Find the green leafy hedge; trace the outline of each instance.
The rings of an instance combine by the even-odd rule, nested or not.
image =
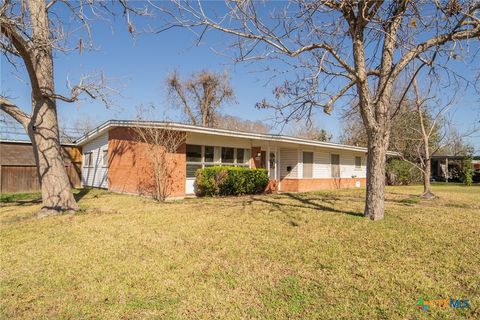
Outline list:
[[[195,191],[198,196],[234,195],[251,194],[263,193],[269,181],[267,170],[263,169],[253,169],[240,167],[220,166],[215,166],[197,170]]]
[[[420,170],[407,162],[399,159],[390,159],[386,165],[386,176],[388,185],[407,185],[420,182],[422,178],[422,174]]]

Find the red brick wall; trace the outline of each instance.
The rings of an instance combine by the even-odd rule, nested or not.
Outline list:
[[[325,178],[323,179],[285,179],[281,180],[281,192],[302,192],[318,190],[327,189],[340,189],[355,188],[355,183],[359,180],[361,188],[366,186],[366,178]]]
[[[280,182],[281,186],[280,187],[280,191],[283,192],[298,192],[298,183],[299,179],[282,179]]]
[[[109,155],[109,164],[108,175],[109,189],[116,192],[139,194],[148,196],[153,194],[154,190],[154,176],[153,167],[148,152],[148,144],[135,141],[132,129],[119,127],[110,130],[108,151]],[[186,165],[185,143],[183,143],[175,154],[169,154],[171,161],[171,175],[173,182],[168,193],[168,197],[177,197],[185,195]]]

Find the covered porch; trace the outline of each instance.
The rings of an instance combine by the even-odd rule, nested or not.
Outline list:
[[[430,178],[432,181],[445,182],[460,182],[461,176],[461,172],[463,167],[463,163],[465,158],[464,156],[432,156],[431,161],[431,174]],[[472,156],[472,162],[473,170],[480,170],[480,156]]]

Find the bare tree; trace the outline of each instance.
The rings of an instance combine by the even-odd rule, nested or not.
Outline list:
[[[403,158],[409,161],[417,163],[420,161],[419,156],[419,149],[418,144],[421,139],[420,134],[421,131],[420,124],[415,103],[415,99],[409,98],[403,100],[401,107],[397,111],[395,118],[391,125],[390,132],[390,136],[388,149],[402,154]],[[343,123],[342,132],[340,139],[341,143],[359,146],[366,147],[368,136],[365,128],[362,124],[361,115],[357,104],[344,112],[342,119]],[[424,120],[430,123],[433,117],[433,108],[424,108]],[[443,120],[440,126],[438,123],[431,135],[431,141],[436,140],[440,134],[439,129],[443,127]]]
[[[145,126],[140,121],[133,127],[136,141],[145,145],[147,150],[148,158],[150,161],[151,171],[153,178],[152,190],[147,190],[152,193],[153,198],[159,201],[165,201],[171,194],[175,180],[174,175],[178,168],[179,164],[175,157],[179,150],[185,141],[185,134],[171,129],[161,129],[153,127]]]
[[[442,126],[446,124],[445,118],[445,114],[451,106],[450,102],[441,107],[440,101],[436,101],[435,105],[439,106],[437,112],[432,115],[433,112],[428,109],[428,102],[433,98],[426,96],[422,97],[416,78],[413,80],[414,96],[413,103],[415,112],[411,118],[415,120],[401,124],[406,132],[410,132],[410,134],[405,134],[398,140],[404,140],[408,144],[412,145],[417,152],[417,162],[407,158],[404,153],[401,153],[401,158],[419,169],[422,173],[422,177],[424,189],[421,198],[431,199],[435,198],[435,194],[431,190],[430,178],[431,174],[431,156],[441,147],[445,137],[445,130],[441,130]]]
[[[75,119],[71,125],[63,121],[63,125],[60,125],[59,133],[61,142],[73,142],[93,129],[98,125],[97,121],[96,121],[89,116],[85,116],[80,118]]]
[[[428,199],[432,199],[436,197],[432,191],[430,182],[431,168],[431,156],[442,153],[448,155],[467,155],[471,149],[463,140],[478,130],[474,124],[470,130],[460,133],[446,114],[454,107],[454,97],[447,100],[445,95],[429,92],[434,86],[428,86],[429,89],[422,93],[415,78],[412,83],[412,91],[409,97],[403,99],[391,128],[389,144],[388,149],[400,153],[399,158],[419,170],[422,175],[424,190],[421,197]],[[359,110],[355,106],[344,113],[344,125],[341,139],[343,143],[363,146],[367,146],[367,134],[364,127],[358,125],[361,120]],[[395,93],[405,92],[404,88]],[[433,81],[427,78],[422,81]],[[397,103],[401,98],[397,96]]]
[[[249,132],[262,133],[267,133],[270,131],[270,127],[263,122],[258,120],[257,121],[245,120],[238,117],[218,113],[215,118],[215,122],[214,125],[216,128],[220,128],[232,130]]]
[[[296,137],[314,140],[327,142],[332,141],[333,135],[326,130],[322,128],[318,128],[313,126],[306,126],[302,125],[297,122],[292,124],[287,130],[287,134]]]
[[[358,104],[353,104],[352,108],[347,108],[343,113],[341,119],[342,126],[341,130],[340,141],[341,143],[351,145],[363,147],[367,147],[367,135],[365,126],[363,126],[362,121],[361,115],[358,108]],[[390,138],[395,136],[393,129]],[[403,115],[401,114],[396,116],[399,117]]]
[[[31,88],[32,107],[30,113],[25,112],[26,107],[20,107],[4,94],[0,93],[0,109],[20,123],[27,133],[32,143],[42,190],[43,207],[40,216],[57,213],[61,211],[76,211],[78,206],[72,194],[70,185],[61,154],[57,113],[57,101],[78,102],[83,96],[94,99],[99,99],[106,103],[110,102],[107,94],[112,90],[108,86],[105,78],[102,73],[83,76],[76,85],[67,84],[70,90],[69,94],[65,95],[55,91],[54,78],[54,53],[68,52],[74,50],[82,51],[85,46],[92,49],[91,34],[92,36],[91,24],[92,18],[113,12],[103,2],[81,0],[76,2],[64,1],[25,0],[19,1],[4,0],[0,6],[0,50],[6,59],[16,68],[22,63],[27,72]],[[131,10],[124,0],[120,1],[124,14],[128,17]],[[79,37],[68,30],[80,31]],[[83,42],[82,33],[88,40]],[[88,16],[87,12],[91,12],[94,17]]]
[[[438,155],[465,156],[469,154],[473,154],[475,150],[474,146],[466,142],[466,138],[472,136],[480,130],[479,126],[474,126],[465,132],[461,132],[454,126],[453,126],[450,121],[447,125],[446,131],[445,141],[442,146],[438,148],[438,150],[433,154]]]
[[[143,183],[150,187],[146,191],[152,195],[157,201],[164,201],[170,196],[174,186],[175,178],[175,174],[179,169],[180,163],[176,156],[186,141],[186,134],[173,129],[156,127],[148,120],[152,119],[153,113],[156,107],[152,106],[148,108],[141,106],[137,108],[137,121],[133,128],[133,134],[135,141],[145,147],[147,156],[153,177],[153,184],[145,182]]]
[[[479,1],[401,0],[397,1],[333,0],[306,1],[302,0],[271,3],[248,1],[225,1],[225,6],[220,9],[210,7],[206,2],[173,0],[174,9],[157,7],[170,19],[168,27],[179,26],[198,29],[199,40],[207,30],[216,30],[232,37],[231,47],[236,51],[238,61],[265,59],[282,60],[292,67],[290,71],[294,76],[287,80],[274,91],[279,103],[275,105],[262,101],[258,107],[275,107],[286,119],[310,117],[315,107],[320,107],[329,114],[334,106],[345,103],[349,96],[358,99],[360,114],[367,133],[367,189],[364,215],[373,220],[379,220],[384,218],[384,197],[386,152],[390,136],[390,130],[396,107],[392,102],[392,93],[397,80],[410,75],[406,70],[411,69],[414,61],[424,61],[426,67],[438,66],[439,72],[448,73],[451,77],[441,77],[447,80],[466,78],[448,67],[451,58],[466,57],[468,53],[463,46],[468,40],[478,41],[480,34]],[[280,75],[288,76],[288,72]]]
[[[207,127],[211,127],[215,126],[215,118],[220,107],[226,103],[235,101],[235,94],[229,83],[229,77],[227,73],[216,73],[204,70],[193,74],[187,80],[181,80],[177,72],[174,72],[168,76],[167,81],[170,94],[174,101],[183,108],[184,112],[188,118],[189,122],[193,124]]]

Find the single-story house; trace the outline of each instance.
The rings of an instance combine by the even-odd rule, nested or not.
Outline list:
[[[0,142],[0,192],[36,192],[41,190],[40,184],[38,178],[37,169],[32,145],[30,141],[26,141],[2,139]],[[62,149],[63,157],[69,179],[72,187],[81,187],[81,164],[82,158],[81,149],[75,145],[70,143],[62,143]]]
[[[83,151],[82,180],[83,186],[104,188],[116,192],[139,194],[148,194],[153,180],[153,173],[148,164],[148,148],[136,139],[133,128],[144,127],[175,131],[184,134],[184,142],[170,158],[176,163],[173,173],[174,182],[169,193],[172,198],[195,194],[195,174],[198,168],[216,165],[240,166],[252,168],[267,168],[274,190],[282,192],[299,192],[326,189],[364,187],[366,183],[366,148],[272,134],[244,132],[167,122],[146,122],[109,120],[76,141]]]
[[[435,155],[431,156],[431,180],[436,181],[446,181],[457,182],[461,181],[461,173],[463,166],[464,156]],[[473,155],[472,158],[472,168],[474,171],[474,182],[479,182],[480,168],[480,155]]]

